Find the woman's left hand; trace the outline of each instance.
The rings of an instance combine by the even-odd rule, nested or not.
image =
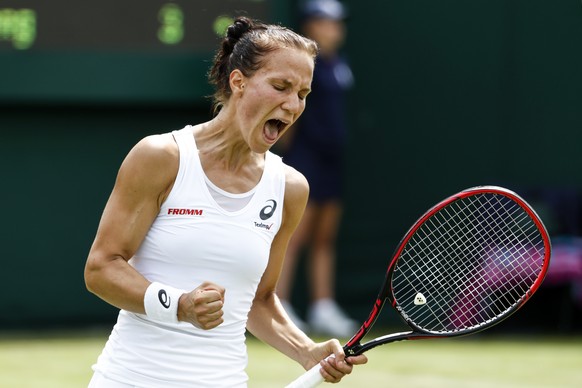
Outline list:
[[[322,359],[319,363],[321,367],[320,371],[326,382],[337,383],[346,375],[351,373],[354,365],[359,365],[367,363],[368,359],[364,354],[346,357],[342,347],[337,339],[330,339],[332,340],[316,344],[316,348],[312,349],[311,354],[314,359]],[[308,371],[315,364],[311,363],[305,366]]]

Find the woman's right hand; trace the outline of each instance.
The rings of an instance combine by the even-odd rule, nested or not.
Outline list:
[[[178,311],[178,320],[191,323],[193,325],[204,330],[210,330],[220,325],[223,321],[223,310],[225,290],[222,286],[209,282],[205,282],[192,291],[184,294],[180,297]]]

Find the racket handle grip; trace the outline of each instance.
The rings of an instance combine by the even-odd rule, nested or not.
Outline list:
[[[313,367],[288,385],[284,388],[315,388],[324,381],[324,379],[320,372],[322,366],[318,363]]]

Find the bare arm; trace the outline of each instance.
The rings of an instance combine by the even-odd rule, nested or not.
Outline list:
[[[280,274],[288,243],[302,216],[307,202],[309,189],[307,182],[303,176],[293,169],[288,167],[287,173],[283,222],[281,227],[272,244],[268,265],[259,285],[249,316],[247,327],[252,334],[301,364],[305,369],[309,369],[331,354],[335,354],[335,358],[328,361],[322,362],[322,375],[327,381],[337,382],[346,374],[352,373],[352,364],[364,364],[367,360],[365,355],[345,358],[341,345],[335,339],[320,343],[316,343],[294,325],[285,312],[276,294],[276,285]]]
[[[303,214],[307,201],[309,189],[307,182],[303,176],[290,168],[287,168],[287,173],[283,220],[281,227],[271,246],[270,256],[268,265],[259,284],[253,305],[250,312],[247,327],[257,337],[303,365],[310,361],[300,359],[306,350],[315,345],[313,341],[291,323],[279,301],[275,293],[277,281],[281,271],[286,249],[289,241]]]
[[[143,297],[149,282],[128,264],[128,260],[134,255],[159,211],[160,206],[174,181],[178,166],[178,153],[177,146],[170,135],[159,135],[143,139],[128,154],[121,166],[112,192],[103,212],[94,242],[89,253],[85,269],[85,281],[89,290],[109,303],[119,308],[138,313],[144,313]]]
[[[179,153],[178,148],[171,134],[165,134],[148,137],[139,142],[126,157],[119,171],[113,190],[104,210],[94,242],[89,253],[85,268],[85,280],[87,289],[112,305],[132,312],[144,314],[144,294],[150,283],[127,262],[136,252],[160,210],[160,207],[172,188],[179,167]],[[222,323],[222,309],[225,289],[212,283],[204,283],[194,290],[180,297],[177,315],[179,320],[188,322],[205,329],[210,329]]]

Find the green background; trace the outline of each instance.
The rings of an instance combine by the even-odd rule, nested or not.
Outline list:
[[[346,1],[350,9],[347,46],[357,83],[350,97],[346,210],[339,245],[338,297],[354,315],[363,318],[370,306],[361,302],[375,297],[388,258],[401,236],[418,216],[437,201],[464,188],[482,184],[500,184],[521,193],[544,187],[581,189],[582,141],[582,5],[579,0],[383,0]],[[169,131],[210,118],[205,76],[212,53],[188,53],[69,51],[1,51],[0,56],[0,169],[3,222],[0,227],[0,327],[39,326],[112,322],[117,311],[84,290],[83,267],[104,205],[111,190],[118,167],[129,149],[145,135]],[[293,24],[294,1],[273,2],[273,20]],[[304,300],[305,292],[300,286],[297,297]]]

